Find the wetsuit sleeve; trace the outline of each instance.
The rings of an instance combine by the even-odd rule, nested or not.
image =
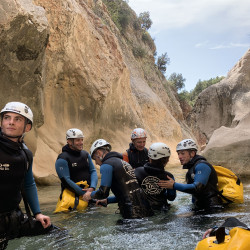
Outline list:
[[[81,187],[80,187],[76,184],[70,179],[70,175],[68,166],[68,162],[65,160],[60,158],[56,161],[55,165],[58,176],[62,182],[65,186],[67,188],[72,191],[78,195],[82,195],[86,192],[84,191],[83,191]]]
[[[32,211],[34,215],[41,212],[38,198],[37,188],[33,177],[32,170],[32,164],[31,164],[25,176],[24,183],[24,189],[27,199],[27,200]]]
[[[108,204],[113,203],[117,203],[116,197],[115,196],[111,196],[107,198],[107,202]]]
[[[107,164],[102,164],[100,168],[101,178],[101,184],[98,190],[91,193],[91,197],[93,198],[100,199],[104,199],[108,197],[110,189],[112,182],[113,172],[113,168],[111,165]]]
[[[211,169],[207,164],[203,163],[199,163],[195,168],[195,174],[194,183],[190,184],[188,184],[174,183],[174,189],[176,189],[176,190],[188,193],[194,193],[199,189],[203,187],[207,184],[211,171]]]
[[[127,151],[122,154],[123,158],[123,160],[129,163],[129,160]]]
[[[98,182],[98,178],[96,170],[92,160],[90,154],[88,154],[89,168],[90,173],[91,177],[91,180],[90,187],[96,189],[97,184]]]

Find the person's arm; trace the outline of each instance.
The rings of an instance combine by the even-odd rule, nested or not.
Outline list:
[[[32,211],[34,215],[41,213],[40,208],[37,191],[37,188],[33,177],[32,170],[32,164],[31,164],[25,176],[24,183],[24,189],[26,196],[27,200]]]
[[[107,204],[113,203],[117,203],[117,201],[116,196],[111,196],[107,198]]]
[[[97,191],[93,191],[91,194],[91,198],[100,199],[104,199],[108,197],[109,195],[110,188],[112,183],[113,173],[113,168],[111,165],[107,164],[102,164],[100,168],[101,178],[101,183],[99,188]]]
[[[55,165],[57,174],[61,181],[64,185],[67,188],[73,192],[80,196],[84,194],[86,192],[84,191],[83,191],[81,187],[80,187],[76,184],[70,179],[70,174],[68,166],[68,162],[65,160],[60,158],[56,161]]]
[[[211,171],[210,167],[207,164],[203,163],[199,163],[195,168],[195,174],[194,183],[190,184],[184,184],[175,182],[172,178],[169,177],[169,181],[162,181],[162,180],[157,184],[163,188],[173,189],[184,192],[192,194],[200,190],[207,184]]]
[[[165,194],[163,195],[165,195],[167,200],[172,201],[176,198],[176,190],[174,189],[166,189]],[[167,172],[167,176],[168,176],[174,180],[172,181],[175,181],[174,177],[171,173]]]
[[[95,190],[98,182],[98,178],[96,170],[92,160],[90,154],[88,154],[89,168],[90,173],[91,177],[91,178],[90,188],[94,188],[92,189]]]
[[[31,164],[26,174],[24,181],[24,191],[26,195],[27,201],[36,219],[36,220],[40,221],[43,227],[46,228],[50,226],[51,224],[50,217],[47,216],[42,214],[40,210],[40,208],[37,191],[36,185],[33,177],[32,170],[32,164]]]

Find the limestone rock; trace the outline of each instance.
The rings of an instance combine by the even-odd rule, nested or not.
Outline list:
[[[249,107],[250,103],[250,49],[245,54],[228,74],[221,82],[209,87],[200,94],[193,110],[189,118],[189,120],[193,128],[199,131],[199,134],[203,134],[203,143],[209,141],[207,146],[204,151],[204,155],[216,164],[220,164],[229,167],[239,174],[250,173],[249,163],[247,167],[247,163],[250,159],[249,148],[250,141],[249,134],[249,121],[250,111]]]
[[[130,132],[136,127],[144,127],[148,133],[148,147],[152,142],[159,141],[167,143],[174,152],[177,142],[181,140],[184,132],[190,134],[186,129],[180,107],[170,89],[166,90],[163,83],[164,79],[158,76],[154,67],[145,69],[149,65],[135,59],[131,50],[111,19],[104,4],[100,1],[64,0],[53,1],[49,0],[17,0],[13,1],[1,0],[0,5],[0,62],[1,106],[10,101],[21,101],[29,105],[35,115],[33,130],[24,139],[35,155],[34,159],[33,170],[37,182],[49,184],[54,183],[56,174],[54,165],[57,157],[66,141],[65,134],[69,128],[74,127],[82,129],[85,135],[84,149],[88,151],[93,141],[98,138],[104,138],[112,144],[114,150],[122,152],[127,148],[130,141]],[[172,156],[170,164],[177,163],[177,156]],[[96,15],[97,8],[103,19]],[[151,50],[145,45],[141,44],[146,49]],[[148,54],[152,57],[153,51]]]

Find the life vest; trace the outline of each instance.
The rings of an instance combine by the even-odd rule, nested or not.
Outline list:
[[[59,155],[57,159],[63,159],[67,161],[70,174],[70,178],[74,183],[78,182],[82,180],[87,180],[87,182],[90,186],[90,177],[91,175],[89,169],[88,152],[84,150],[79,151],[73,150],[66,144],[62,149],[62,153],[60,154]],[[64,184],[62,182],[62,188],[65,188]]]
[[[83,210],[87,208],[88,204],[88,202],[84,201],[81,199],[79,199],[79,196],[73,192],[66,188],[65,188],[59,198],[57,204],[56,208],[54,212],[54,213],[63,212],[68,212],[74,210],[82,211]],[[78,186],[82,185],[85,187],[83,188],[88,188],[89,186],[87,183],[87,181],[81,181],[76,183]]]
[[[183,169],[188,169],[188,172],[186,174],[186,180],[187,184],[191,184],[194,183],[196,166],[201,163],[203,163],[207,165],[211,170],[208,181],[206,185],[198,185],[197,187],[192,194],[194,205],[195,203],[195,208],[200,209],[208,209],[222,205],[222,201],[218,193],[217,186],[218,180],[217,175],[215,170],[211,164],[207,162],[205,158],[199,155],[195,155],[192,159],[188,164],[183,165]]]
[[[153,212],[146,198],[142,189],[141,189],[134,173],[134,169],[132,168],[130,164],[122,160],[122,155],[116,152],[108,152],[105,156],[102,162],[101,169],[101,173],[103,168],[104,170],[106,165],[112,166],[113,170],[111,174],[112,178],[111,190],[116,197],[121,214],[125,219],[146,217],[152,215]],[[101,198],[106,198],[105,196]],[[96,194],[98,194],[98,190]]]
[[[196,250],[245,250],[249,250],[250,248],[250,231],[239,227],[234,227],[236,228],[231,229],[228,236],[226,234],[224,242],[220,243],[217,243],[217,241],[216,236],[209,237],[204,239],[199,242],[198,243],[195,249]]]
[[[234,173],[230,170],[221,166],[213,166],[217,174],[218,180],[218,189],[221,195],[223,202],[226,203],[230,202],[237,203],[243,203],[244,201],[243,189],[243,185],[242,183],[235,173]]]
[[[165,188],[160,188],[158,184],[159,180],[168,180],[167,175],[174,179],[174,177],[171,173],[164,170],[164,166],[160,167],[160,166],[153,165],[152,163],[147,163],[143,167],[139,167],[135,169],[135,174],[138,181],[147,198],[152,208],[157,210],[166,209],[169,205],[167,201],[168,199],[172,201],[176,198],[176,194],[174,191],[174,194],[169,194]]]
[[[127,149],[125,153],[123,155],[123,160],[127,161],[132,167],[132,168],[136,168],[142,166],[148,162],[149,162],[148,153],[147,147],[146,149],[145,147],[142,151],[138,151],[135,147],[133,143],[130,143],[129,145],[129,149]]]

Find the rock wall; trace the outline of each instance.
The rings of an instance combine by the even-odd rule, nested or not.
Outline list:
[[[222,81],[219,83],[211,86],[205,90],[200,94],[193,110],[189,117],[189,122],[194,129],[199,130],[199,132],[203,137],[203,142],[209,142],[203,153],[213,164],[218,164],[230,168],[240,175],[250,175],[250,166],[249,162],[250,158],[250,126],[249,128],[250,117],[250,49],[245,54]]]
[[[21,101],[28,104],[32,109],[35,115],[33,131],[27,134],[25,140],[35,155],[33,172],[38,183],[52,184],[58,181],[53,165],[65,142],[65,131],[73,126],[82,129],[85,135],[84,147],[88,152],[92,142],[96,139],[101,137],[109,141],[115,150],[122,152],[129,146],[131,130],[137,127],[144,127],[148,133],[148,147],[151,142],[162,141],[168,144],[174,152],[177,142],[182,139],[183,133],[190,135],[184,121],[179,104],[170,90],[166,90],[163,83],[165,80],[156,73],[149,73],[150,77],[145,78],[144,63],[136,61],[129,47],[109,17],[106,7],[101,1],[63,0],[54,1],[46,0],[18,0],[12,1],[2,0],[0,4],[0,84],[2,89],[0,103],[2,107],[7,101]],[[93,11],[97,6],[108,21],[108,26]],[[177,164],[177,157],[174,153],[171,158],[171,164]]]

